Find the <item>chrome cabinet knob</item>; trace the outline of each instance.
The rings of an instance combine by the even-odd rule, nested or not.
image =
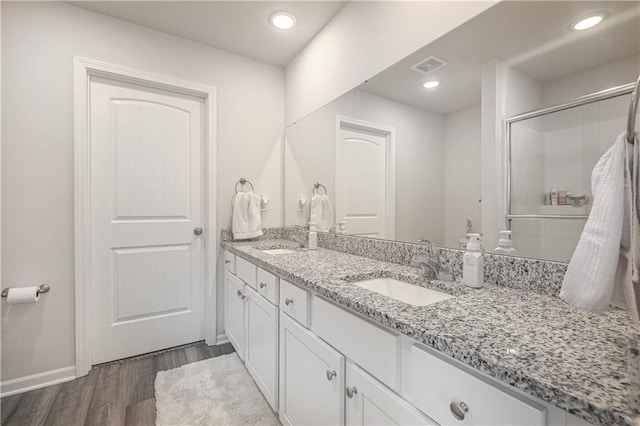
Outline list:
[[[225,259],[225,264],[230,264],[231,262],[231,260],[227,259]]]
[[[243,301],[246,297],[246,296],[241,290],[237,290],[237,294]]]
[[[464,420],[465,416],[465,415],[469,410],[469,408],[467,404],[463,402],[451,402],[449,407],[451,412],[455,419],[460,420],[458,421]]]
[[[327,370],[326,373],[327,378],[330,382],[335,376],[336,378],[337,374],[335,370]]]
[[[263,282],[262,282],[259,284],[260,288],[263,288],[267,287],[267,284]]]
[[[198,236],[202,234],[203,233],[203,229],[200,227],[196,227],[195,229],[194,227],[193,233]]]
[[[346,390],[346,396],[350,399],[352,399],[357,393],[358,392],[356,387],[355,386],[353,387],[347,387]]]
[[[287,305],[287,306],[292,304],[294,302],[293,299],[289,298],[286,298],[285,301],[285,305]]]

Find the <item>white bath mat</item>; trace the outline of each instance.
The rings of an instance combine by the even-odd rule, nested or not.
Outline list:
[[[237,354],[233,353],[178,367],[171,370],[158,372],[155,381],[155,391],[157,418],[156,425],[183,425],[187,426],[206,425],[280,425],[279,420],[242,364]]]

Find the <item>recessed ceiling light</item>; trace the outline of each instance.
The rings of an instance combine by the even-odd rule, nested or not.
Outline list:
[[[607,15],[604,13],[597,13],[579,19],[575,21],[571,26],[572,29],[578,31],[589,29],[601,23]]]
[[[436,80],[431,80],[433,81],[428,81],[423,84],[423,87],[427,89],[432,89],[437,87],[438,85],[439,87],[440,82]]]
[[[289,13],[285,12],[276,12],[271,15],[270,20],[272,24],[276,27],[280,29],[288,29],[292,28],[295,24],[296,20],[295,16]]]

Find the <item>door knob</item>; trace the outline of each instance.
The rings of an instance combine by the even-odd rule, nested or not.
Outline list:
[[[202,234],[203,233],[203,229],[200,227],[195,227],[193,231],[195,235],[199,235],[198,236]]]

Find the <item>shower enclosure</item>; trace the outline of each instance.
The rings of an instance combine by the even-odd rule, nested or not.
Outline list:
[[[590,211],[593,200],[591,192],[591,173],[598,160],[613,144],[618,135],[626,129],[630,93],[636,85],[632,83],[581,97],[567,103],[518,115],[506,120],[506,199],[505,226],[512,231],[513,244],[520,256],[550,259],[566,262],[570,260]]]

